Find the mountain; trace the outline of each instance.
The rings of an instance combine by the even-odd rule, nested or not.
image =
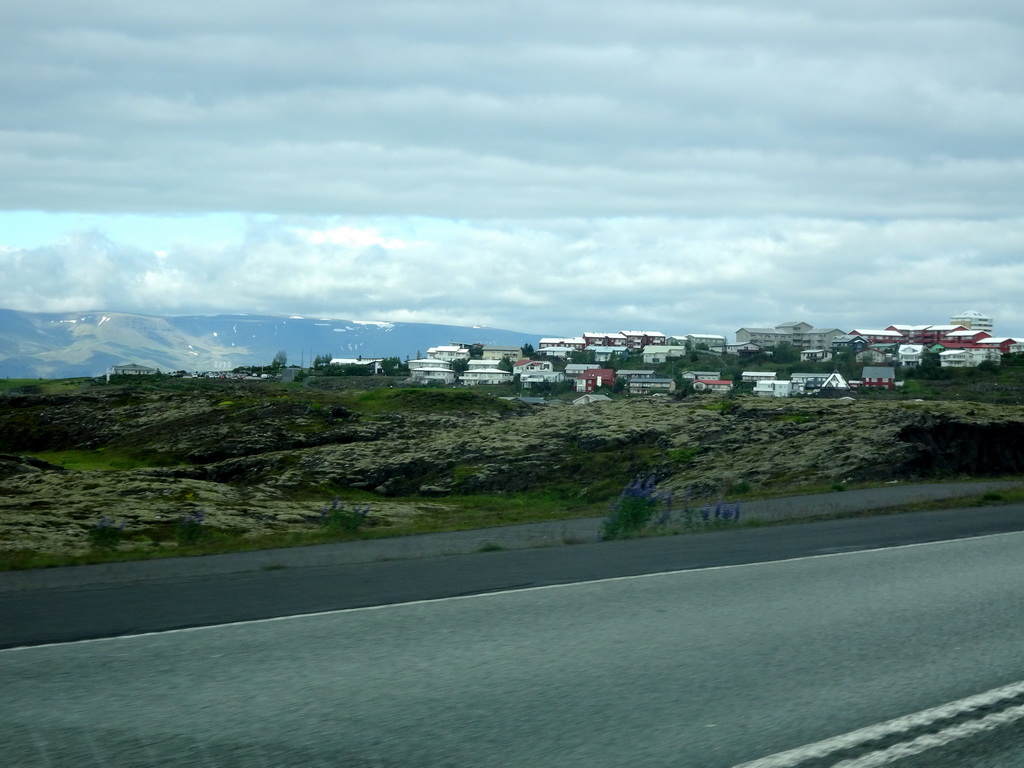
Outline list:
[[[507,330],[478,327],[258,315],[156,316],[111,312],[34,313],[0,309],[0,378],[61,378],[101,375],[112,365],[134,363],[169,371],[225,370],[241,366],[269,364],[280,351],[285,351],[289,364],[307,364],[317,355],[409,358],[424,354],[430,347],[454,342],[512,346],[528,343],[536,346],[541,336]]]

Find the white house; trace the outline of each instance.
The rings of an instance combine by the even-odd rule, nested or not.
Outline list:
[[[412,380],[417,383],[425,384],[434,383],[439,383],[447,385],[453,385],[456,379],[456,375],[454,371],[446,367],[423,367],[410,370]]]
[[[721,377],[721,371],[691,371],[686,371],[681,374],[682,378],[692,381],[698,380],[719,380]]]
[[[755,395],[765,397],[788,397],[795,394],[799,394],[803,391],[800,383],[789,380],[759,380],[755,385],[753,392]]]
[[[443,368],[450,369],[452,363],[430,358],[421,358],[409,360],[405,363],[411,372],[423,368]]]
[[[112,366],[111,371],[111,375],[152,375],[157,373],[157,369],[144,366],[132,363],[124,365]]]
[[[517,359],[522,355],[521,347],[489,345],[483,345],[481,353],[482,359],[492,361],[504,358]]]
[[[572,405],[587,405],[600,402],[611,402],[611,398],[605,395],[589,393],[581,396],[572,401]]]
[[[630,394],[640,395],[660,393],[673,393],[676,389],[675,379],[666,378],[640,377],[628,380],[627,387]]]
[[[628,381],[638,379],[650,379],[655,378],[655,370],[641,370],[621,369],[617,371],[617,376],[625,379]]]
[[[467,386],[486,385],[498,385],[512,383],[513,373],[496,368],[478,368],[467,369],[460,377],[461,383]]]
[[[922,362],[925,352],[925,345],[905,344],[899,346],[897,352],[897,359],[898,365],[905,367],[910,367],[919,366]]]
[[[777,372],[773,371],[744,371],[741,375],[741,380],[744,382],[754,382],[774,380],[777,378]]]
[[[711,393],[730,392],[733,386],[733,382],[729,380],[722,380],[694,380],[693,387],[695,392],[704,393]]]
[[[513,372],[521,375],[525,373],[546,372],[553,372],[553,364],[547,360],[539,360],[521,359],[513,363]]]
[[[469,348],[457,345],[445,345],[429,348],[427,354],[428,358],[448,362],[461,359],[468,360],[470,356]]]
[[[588,346],[587,351],[593,352],[596,361],[602,362],[610,360],[616,355],[625,355],[629,351],[623,346]]]
[[[666,345],[645,346],[642,353],[644,364],[654,364],[663,363],[673,359],[684,357],[687,353],[686,346]]]
[[[832,360],[833,356],[833,352],[828,349],[808,349],[800,351],[800,361],[812,363],[819,362],[826,362]]]
[[[520,384],[525,388],[530,388],[533,384],[546,383],[561,383],[567,380],[564,373],[555,371],[535,371],[533,372],[527,372],[520,374]]]
[[[1001,361],[1001,355],[998,349],[970,348],[945,350],[939,353],[940,367],[975,367],[984,362],[992,362],[998,365]]]

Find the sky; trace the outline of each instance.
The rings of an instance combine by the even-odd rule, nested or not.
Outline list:
[[[249,313],[488,326],[545,335],[624,330],[735,335],[736,329],[796,321],[845,330],[945,322],[972,309],[994,318],[996,335],[1024,335],[1024,5],[1017,0],[620,1],[592,0],[375,0],[374,4],[322,0],[143,3],[125,0],[44,0],[2,4],[0,15],[0,308],[40,312],[103,310],[167,315]]]

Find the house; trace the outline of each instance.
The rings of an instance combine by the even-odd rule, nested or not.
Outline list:
[[[897,346],[890,344],[874,344],[869,347],[862,350],[856,353],[855,358],[858,362],[870,364],[891,362]]]
[[[805,393],[818,391],[828,378],[828,374],[824,373],[795,372],[790,375],[790,380],[793,386],[795,395],[796,390]]]
[[[722,349],[727,345],[727,341],[725,337],[720,335],[706,334],[687,334],[684,339],[691,343],[695,348],[700,345],[706,345],[708,349]]]
[[[612,347],[622,349],[626,349],[626,338],[622,333],[584,332],[583,337],[585,344],[587,348],[596,347]]]
[[[513,378],[513,373],[496,368],[481,368],[477,367],[465,371],[460,377],[461,383],[467,386],[488,385],[500,385],[512,383]]]
[[[673,393],[676,389],[676,385],[674,379],[668,378],[658,378],[647,377],[630,379],[627,383],[627,387],[630,394],[641,395],[660,393]]]
[[[484,345],[481,351],[481,358],[489,361],[499,360],[503,358],[516,359],[522,357],[522,348],[510,346]]]
[[[602,387],[610,387],[615,383],[616,375],[614,370],[606,368],[588,369],[575,377],[575,385],[576,391],[586,393],[591,393]]]
[[[848,335],[861,337],[870,344],[891,344],[908,343],[910,340],[908,336],[895,329],[893,325],[888,329],[882,330],[860,329],[851,330]]]
[[[905,344],[899,346],[897,350],[897,361],[899,366],[906,367],[912,367],[919,366],[922,362],[924,358],[925,348],[923,345],[917,345]]]
[[[693,382],[694,391],[700,393],[720,393],[732,391],[733,386],[733,382],[729,380],[704,380],[698,379]]]
[[[639,350],[649,346],[658,345],[665,345],[667,340],[665,334],[657,331],[632,331],[624,330],[619,332],[625,339],[625,347],[631,351]]]
[[[654,364],[663,363],[673,359],[684,357],[688,354],[686,346],[668,345],[645,347],[642,352],[644,364]]]
[[[826,349],[809,349],[800,351],[800,361],[809,363],[826,362],[832,360],[833,356],[833,351]]]
[[[1001,354],[1008,354],[1024,352],[1024,344],[1019,340],[1009,337],[987,337],[976,342],[979,347],[988,348],[997,348]]]
[[[649,379],[655,377],[655,370],[635,370],[621,369],[617,371],[617,377],[626,379],[628,381],[636,379]]]
[[[788,397],[802,392],[802,388],[799,383],[788,380],[759,380],[752,391],[756,396],[769,397]]]
[[[595,369],[602,367],[597,363],[570,363],[565,366],[564,372],[567,377],[574,378],[579,374],[587,370]]]
[[[611,398],[602,394],[586,394],[573,400],[572,405],[587,405],[602,402],[611,402]]]
[[[967,310],[950,319],[949,323],[953,325],[959,325],[968,329],[985,331],[991,334],[994,329],[993,319],[974,310]]]
[[[547,360],[539,360],[521,359],[513,363],[513,373],[518,374],[541,372],[549,373],[553,371],[553,364]]]
[[[914,326],[892,325],[886,330],[893,330],[902,333],[908,343],[922,344],[928,346],[947,339],[951,333],[967,330],[963,325],[920,325]]]
[[[451,369],[451,362],[428,358],[420,358],[406,361],[407,366],[411,372],[423,368],[444,368]]]
[[[786,343],[800,349],[830,347],[832,339],[842,334],[841,330],[836,328],[828,329],[816,329],[807,323],[794,321],[780,324],[773,328],[741,328],[736,331],[736,342],[740,344],[750,342],[755,343],[766,349]]]
[[[722,374],[718,371],[713,372],[709,371],[698,371],[688,370],[681,374],[682,378],[690,381],[701,380],[719,380]]]
[[[580,351],[572,347],[564,347],[552,346],[550,347],[541,348],[536,350],[536,354],[547,357],[568,359],[573,353]]]
[[[998,349],[974,348],[953,348],[939,352],[940,367],[975,367],[984,362],[991,362],[998,365],[1001,361],[1001,356]]]
[[[427,357],[434,360],[438,360],[448,362],[461,359],[467,361],[470,357],[470,348],[459,345],[447,345],[445,346],[439,346],[428,349]]]
[[[895,388],[895,372],[893,367],[883,366],[863,367],[859,386],[862,388],[881,388],[891,390]]]
[[[601,362],[607,362],[617,355],[624,356],[628,354],[628,350],[623,347],[613,346],[588,346],[586,350],[593,353],[596,361]]]
[[[535,384],[545,383],[552,384],[561,383],[567,380],[564,373],[556,371],[536,371],[534,372],[527,372],[520,375],[519,382],[525,388],[529,388]]]
[[[583,337],[547,337],[539,339],[537,350],[540,351],[552,348],[563,348],[572,351],[583,351],[588,344]]]
[[[468,362],[468,370],[482,369],[487,368],[495,368],[497,363],[503,358],[496,359],[492,358],[488,359],[482,358],[477,359],[471,358]]]
[[[870,342],[864,337],[857,334],[842,334],[833,338],[831,342],[831,347],[835,352],[848,351],[855,353],[860,351],[869,346]]]
[[[852,390],[851,386],[842,375],[837,372],[833,372],[827,376],[819,388],[819,395],[836,397],[848,395]]]
[[[751,383],[751,382],[755,383],[759,381],[774,380],[777,378],[777,372],[773,371],[745,371],[741,373],[741,381]]]
[[[738,356],[748,356],[762,353],[765,348],[760,344],[752,342],[742,342],[744,343],[729,344],[725,346],[724,351],[729,354],[734,354]]]
[[[111,375],[152,375],[158,373],[158,369],[148,367],[132,363],[124,365],[112,366],[110,370]]]
[[[410,376],[414,383],[425,384],[438,383],[446,385],[454,385],[456,378],[455,372],[448,367],[438,366],[433,367],[421,367],[410,370]]]

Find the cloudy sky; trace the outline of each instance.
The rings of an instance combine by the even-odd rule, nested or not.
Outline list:
[[[895,323],[941,323],[969,308],[994,317],[998,335],[1024,335],[1024,11],[1019,0],[619,1],[321,0],[140,3],[136,0],[7,2],[0,11],[0,307],[32,311],[107,310],[167,314],[259,313],[491,326],[541,334],[632,329],[733,334],[737,328],[801,320],[820,327],[873,328]]]

